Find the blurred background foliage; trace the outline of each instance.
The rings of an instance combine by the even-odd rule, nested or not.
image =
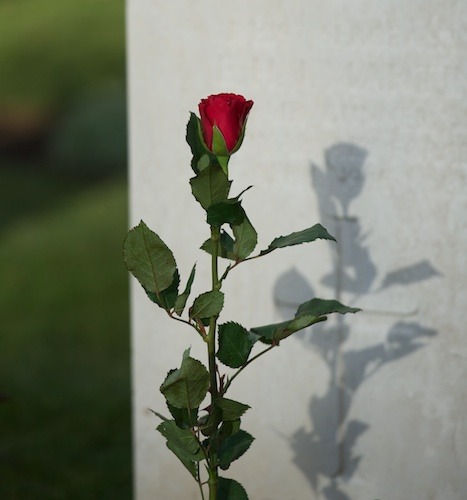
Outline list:
[[[131,498],[131,433],[130,412],[128,279],[121,261],[121,244],[127,228],[124,0],[0,0],[0,285],[0,499],[74,499]]]

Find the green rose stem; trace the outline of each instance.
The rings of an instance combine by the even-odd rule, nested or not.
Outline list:
[[[210,319],[209,332],[207,336],[208,352],[210,379],[211,405],[211,411],[216,419],[215,403],[219,396],[217,382],[216,355],[215,357],[216,341],[216,327],[217,317],[213,315]],[[211,226],[212,256],[211,262],[212,280],[212,291],[219,291],[221,287],[218,275],[218,247],[220,236],[220,232],[217,227]],[[215,450],[210,450],[209,479],[209,500],[217,500],[218,480],[218,476],[217,455]],[[214,433],[216,432],[219,422],[215,420],[213,423]]]

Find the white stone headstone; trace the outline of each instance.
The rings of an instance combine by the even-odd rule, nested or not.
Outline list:
[[[299,303],[313,296],[336,298],[365,310],[357,315],[341,317],[290,338],[239,376],[230,396],[251,405],[243,424],[256,438],[251,450],[225,473],[243,483],[252,500],[362,499],[401,500],[464,500],[467,496],[467,337],[465,317],[467,310],[467,96],[467,2],[452,0],[326,0],[233,0],[128,0],[131,216],[132,226],[142,219],[173,249],[184,283],[195,260],[199,265],[192,297],[210,288],[209,259],[198,247],[209,235],[203,211],[191,195],[188,180],[192,174],[185,130],[190,111],[197,111],[198,100],[212,93],[235,92],[254,100],[244,144],[229,164],[234,192],[255,185],[244,197],[244,206],[259,235],[258,250],[266,247],[273,238],[321,222],[339,239],[339,247],[323,242],[291,248],[240,266],[228,278],[222,321],[235,320],[249,327],[287,318]],[[165,440],[155,431],[158,421],[148,409],[166,411],[159,387],[168,370],[179,365],[184,348],[192,345],[192,355],[205,362],[205,345],[193,332],[172,321],[147,299],[137,283],[132,284],[132,346],[134,421],[135,491],[137,500],[199,499],[197,485],[165,446]]]

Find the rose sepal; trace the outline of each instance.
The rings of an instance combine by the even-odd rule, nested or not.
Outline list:
[[[213,126],[213,145],[212,150],[208,147],[204,139],[201,126],[201,122],[200,118],[195,115],[196,119],[199,140],[202,146],[210,157],[215,156],[219,165],[228,177],[228,165],[231,153],[228,152],[226,144],[223,136],[221,132],[217,126]],[[244,131],[244,127],[243,127],[241,136],[241,140],[243,140]],[[240,145],[236,145],[236,151]]]
[[[212,152],[218,157],[229,157],[232,153],[228,151],[227,145],[223,135],[219,128],[215,125],[213,125],[212,130],[213,130],[212,145]]]
[[[242,145],[245,134],[246,128],[246,124],[247,120],[245,120],[244,124],[243,124],[239,138],[234,148],[229,152],[225,156],[217,155],[217,159],[221,167],[228,177],[228,163],[230,159],[230,156],[240,149],[241,145]],[[216,130],[219,130],[219,135],[223,138],[222,134],[218,128],[215,125],[213,128],[213,150],[214,148],[214,142],[216,135]],[[223,142],[225,146],[225,141],[223,141]]]
[[[227,177],[228,179],[228,165],[230,158],[230,156],[216,156],[217,160],[224,173],[225,173]]]
[[[216,156],[219,164],[224,172],[228,178],[228,164],[231,153],[228,151],[225,140],[222,133],[218,127],[214,124],[213,129],[212,147],[212,151]]]
[[[247,119],[245,119],[244,123],[241,130],[239,137],[235,146],[229,154],[231,155],[238,151],[240,148],[243,142],[245,134],[246,129]]]
[[[197,122],[199,139],[203,147],[208,153],[216,155],[218,157],[228,157],[230,156],[239,150],[243,142],[246,130],[247,119],[243,125],[239,137],[235,146],[230,152],[228,151],[225,140],[219,128],[215,124],[213,127],[213,140],[212,149],[209,148],[206,143],[202,131],[201,122],[200,118],[195,115]]]

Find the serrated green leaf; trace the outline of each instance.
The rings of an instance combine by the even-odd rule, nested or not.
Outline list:
[[[222,309],[224,301],[224,294],[219,291],[213,290],[202,294],[197,297],[189,311],[190,318],[208,318],[219,315]]]
[[[204,399],[207,393],[209,387],[210,379],[209,373],[202,363],[197,360],[189,357],[189,348],[184,354],[180,368],[169,372],[160,389],[169,404],[177,408],[186,408],[190,410],[198,407]]]
[[[200,172],[194,177],[190,179],[190,183],[193,195],[200,204],[206,210],[212,205],[219,202],[227,200],[231,182],[228,180],[227,176],[220,166],[216,164],[212,164]]]
[[[240,202],[236,199],[229,199],[229,200],[216,203],[210,206],[207,210],[207,221],[210,226],[220,227],[223,223],[228,223],[234,225],[238,225],[242,223],[246,216]]]
[[[130,230],[125,239],[123,250],[124,261],[127,268],[137,279],[147,292],[158,294],[170,287],[173,282],[174,276],[176,269],[176,263],[172,253],[165,243],[161,240],[159,236],[148,228],[142,220],[139,225]]]
[[[321,316],[323,317],[318,317],[314,315],[310,315],[304,314],[304,315],[297,317],[290,321],[286,329],[278,334],[275,335],[275,340],[281,340],[289,336],[294,333],[313,325],[313,324],[324,321],[328,318]]]
[[[224,398],[220,398],[215,401],[215,405],[221,410],[222,414],[222,421],[231,421],[239,419],[250,407],[250,406],[241,403],[230,399]]]
[[[187,458],[183,450],[183,449],[172,443],[167,441],[166,444],[167,448],[173,452],[193,477],[196,480],[198,480],[198,470],[196,464],[196,462]]]
[[[245,490],[242,485],[235,480],[221,477],[218,477],[218,500],[248,500],[248,496]]]
[[[191,161],[191,166],[194,172],[197,173],[201,171],[209,165],[214,160],[215,162],[215,156],[208,153],[205,146],[203,144],[201,139],[200,120],[194,113],[190,113],[190,118],[187,124],[186,133],[186,140],[190,147],[193,157]]]
[[[168,420],[160,423],[157,429],[167,440],[169,442],[176,445],[183,450],[187,458],[191,460],[202,460],[203,456],[198,441],[190,429],[183,429],[177,426],[176,422],[173,420]]]
[[[208,167],[211,163],[211,159],[209,155],[207,154],[203,154],[199,159],[196,166],[197,166],[197,170],[200,172]]]
[[[251,254],[256,246],[257,242],[257,233],[246,215],[244,221],[239,225],[231,225],[235,240],[233,250],[233,255],[236,260],[243,260]]]
[[[171,414],[175,420],[177,426],[182,429],[187,429],[195,426],[197,422],[198,408],[188,410],[187,408],[177,408],[167,403],[168,408]]]
[[[351,313],[356,313],[362,309],[349,307],[344,305],[336,300],[326,300],[318,298],[314,298],[300,305],[296,313],[296,317],[303,315],[308,315],[321,316],[333,313],[338,313],[342,314]]]
[[[219,440],[222,441],[229,436],[233,435],[234,434],[240,430],[241,420],[239,417],[238,419],[225,421],[222,424],[219,431]]]
[[[216,357],[224,364],[232,368],[239,368],[247,362],[253,344],[252,343],[248,332],[242,325],[232,322],[219,325],[219,348]]]
[[[230,235],[222,229],[218,246],[218,257],[224,258],[232,260],[237,260],[233,253],[234,241]],[[200,248],[208,253],[212,255],[213,248],[213,244],[211,239],[207,239]]]
[[[254,327],[251,330],[253,333],[261,337],[270,341],[274,340],[275,333],[284,330],[289,324],[292,321],[290,320],[283,322],[265,325],[264,326]]]
[[[308,327],[315,323],[326,320],[326,317],[319,317],[305,315],[301,318],[296,318],[284,322],[251,328],[252,332],[255,333],[265,339],[267,343],[274,342],[278,342],[286,338],[296,332],[300,330]]]
[[[274,239],[267,249],[260,252],[260,255],[264,255],[269,253],[278,248],[282,248],[315,241],[317,239],[323,239],[336,241],[334,237],[330,235],[324,227],[320,224],[316,224],[310,228],[297,232],[292,233],[286,236],[282,236]]]
[[[181,316],[185,307],[186,303],[191,291],[192,284],[194,280],[196,268],[196,263],[192,269],[189,277],[187,283],[186,287],[183,293],[176,298],[174,306],[174,310],[177,315]]]
[[[199,159],[204,153],[204,149],[201,144],[199,137],[198,129],[199,125],[199,118],[191,111],[189,120],[187,124],[186,131],[186,140],[191,150],[193,157],[192,167],[195,173],[197,174],[196,163]]]
[[[259,327],[251,328],[252,332],[260,336],[267,341],[272,341],[277,342],[284,339],[296,332],[319,322],[325,321],[328,314],[335,313],[345,314],[358,312],[361,309],[348,307],[335,300],[326,300],[315,298],[300,305],[294,319],[283,322]]]
[[[178,292],[178,288],[180,281],[178,270],[176,270],[174,274],[173,281],[171,285],[166,289],[159,294],[154,293],[146,290],[146,293],[150,299],[150,300],[166,310],[170,310],[175,304],[177,298]]]
[[[218,456],[219,466],[224,470],[228,469],[231,463],[242,456],[249,448],[254,439],[250,434],[243,430],[239,430],[239,431],[225,439],[220,445],[218,451]]]
[[[173,420],[161,422],[157,429],[167,440],[167,446],[179,459],[195,479],[197,479],[197,470],[196,463],[203,459],[204,455],[200,447],[198,442],[190,429],[180,429]]]
[[[249,330],[248,334],[252,347],[257,341],[261,340],[261,336]]]

